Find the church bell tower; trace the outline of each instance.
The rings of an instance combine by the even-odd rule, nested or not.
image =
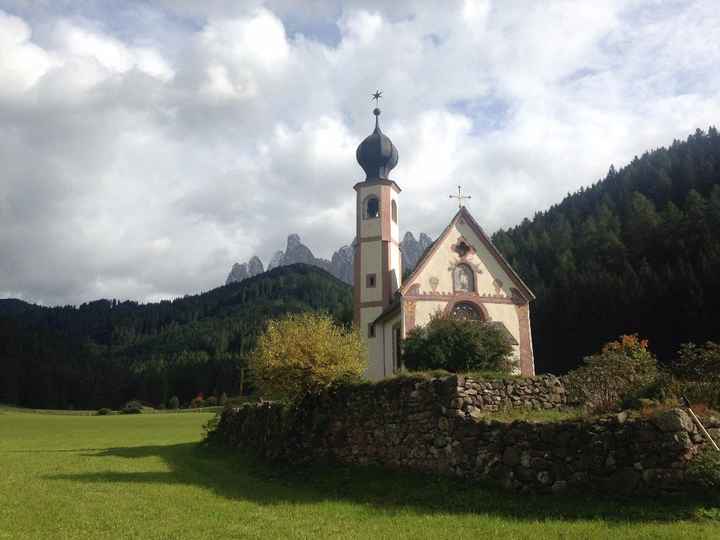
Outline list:
[[[399,245],[398,206],[399,186],[388,177],[390,172],[398,163],[398,151],[391,141],[379,128],[380,108],[374,108],[375,129],[357,148],[356,156],[358,162],[365,172],[366,178],[354,186],[357,196],[356,210],[357,214],[357,227],[354,260],[354,320],[367,344],[368,352],[368,378],[381,379],[385,374],[382,328],[375,328],[373,322],[392,304],[402,279],[401,258]]]

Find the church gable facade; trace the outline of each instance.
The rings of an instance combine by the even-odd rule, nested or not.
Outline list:
[[[375,129],[357,148],[357,159],[367,177],[354,186],[356,193],[357,229],[354,247],[354,321],[367,345],[368,353],[367,378],[378,380],[392,375],[402,369],[401,354],[402,340],[414,327],[426,325],[435,313],[491,323],[500,327],[513,343],[516,371],[525,376],[534,376],[534,366],[530,323],[529,304],[535,297],[506,261],[466,208],[462,205],[445,230],[419,261],[414,272],[401,284],[402,260],[399,245],[400,234],[399,213],[401,188],[388,175],[398,162],[398,151],[379,126],[380,109],[373,110],[376,118]]]
[[[518,372],[524,375],[534,375],[534,366],[528,304],[535,297],[501,255],[465,207],[461,207],[448,226],[419,262],[416,269],[399,290],[402,304],[404,335],[416,326],[425,326],[436,313],[462,318],[495,323],[502,326],[511,338]]]

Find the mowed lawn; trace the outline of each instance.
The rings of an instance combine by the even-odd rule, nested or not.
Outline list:
[[[720,512],[709,502],[640,500],[597,501],[580,497],[524,497],[429,476],[340,467],[282,470],[256,464],[234,452],[206,448],[198,444],[209,414],[182,414],[88,417],[0,412],[0,539],[141,538],[190,539],[259,538],[431,538],[436,539],[490,538],[537,539],[554,538],[693,538],[720,538]]]

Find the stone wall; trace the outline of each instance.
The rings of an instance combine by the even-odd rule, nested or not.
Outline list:
[[[216,435],[226,444],[251,450],[268,459],[279,459],[297,463],[312,460],[329,460],[352,464],[372,464],[452,475],[474,480],[493,480],[509,489],[525,492],[556,493],[567,491],[619,493],[678,493],[688,489],[686,469],[688,462],[701,446],[702,438],[687,415],[682,410],[671,410],[653,418],[632,417],[625,413],[599,419],[541,423],[518,421],[508,423],[478,418],[472,407],[498,406],[496,395],[507,395],[511,404],[519,387],[533,396],[532,389],[549,383],[551,390],[559,388],[550,378],[513,385],[490,383],[449,378],[429,380],[400,379],[369,385],[340,388],[306,400],[299,408],[291,408],[268,402],[225,410]],[[550,406],[562,402],[562,393],[557,391],[554,398],[528,397],[517,402],[536,407]]]
[[[543,409],[556,409],[564,407],[567,403],[566,390],[560,379],[552,375],[543,375],[529,378],[513,378],[494,380],[479,380],[457,376],[457,401],[451,403],[453,409],[460,409],[469,416],[478,417],[484,411],[495,411],[514,408]]]

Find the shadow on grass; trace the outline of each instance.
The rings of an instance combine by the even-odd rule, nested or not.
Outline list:
[[[276,466],[258,461],[236,450],[214,448],[192,443],[178,445],[113,448],[84,455],[90,458],[120,457],[130,459],[161,457],[171,470],[164,472],[113,472],[48,475],[46,479],[96,483],[116,482],[121,483],[178,484],[200,486],[226,498],[248,500],[265,506],[286,502],[297,504],[342,501],[374,507],[383,512],[414,512],[418,514],[476,514],[524,520],[599,520],[609,522],[668,522],[700,516],[720,519],[720,499],[658,498],[570,496],[517,495],[494,487],[426,474],[385,470],[380,468],[331,465],[317,465],[301,467]]]

